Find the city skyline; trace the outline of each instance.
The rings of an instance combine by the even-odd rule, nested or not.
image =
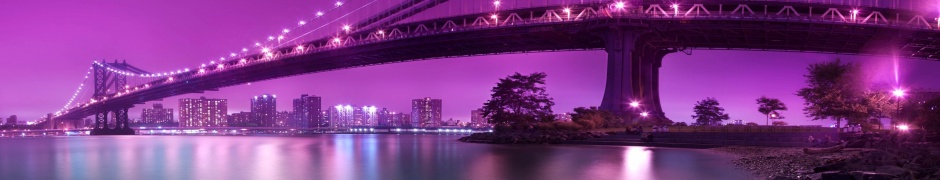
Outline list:
[[[2,19],[21,28],[4,29],[0,36],[9,41],[0,55],[14,59],[36,59],[32,61],[0,61],[4,67],[29,67],[0,72],[3,77],[30,77],[49,80],[39,84],[29,78],[4,78],[0,83],[13,87],[0,90],[0,116],[18,115],[21,121],[31,121],[60,108],[73,89],[62,87],[80,82],[80,76],[92,60],[127,60],[134,65],[154,71],[164,71],[182,67],[190,67],[229,52],[271,34],[272,28],[296,24],[295,18],[311,16],[311,7],[330,8],[331,2],[284,1],[289,3],[273,3],[261,1],[242,1],[220,6],[205,2],[181,2],[177,4],[150,2],[126,2],[118,3],[100,2],[80,3],[68,2],[46,6],[36,2],[16,2],[3,7],[19,7],[15,9],[2,9],[3,17],[21,17]],[[468,113],[457,113],[482,106],[496,80],[512,73],[548,72],[548,94],[556,99],[555,113],[569,112],[575,107],[599,106],[602,93],[606,53],[602,51],[539,53],[453,58],[365,67],[257,82],[200,94],[188,94],[164,99],[163,104],[175,108],[175,100],[203,96],[230,97],[267,92],[275,94],[316,94],[326,97],[344,97],[344,99],[324,99],[324,104],[389,104],[390,109],[406,109],[406,105],[386,102],[401,102],[402,98],[378,96],[385,93],[405,97],[431,96],[449,100],[443,107],[444,116],[464,120],[470,119]],[[877,75],[873,79],[895,85],[892,59],[884,56],[860,56],[802,53],[730,51],[696,51],[692,56],[676,53],[667,55],[661,73],[662,99],[666,117],[678,122],[691,122],[691,108],[694,101],[715,96],[735,119],[758,122],[763,116],[757,112],[753,100],[762,95],[780,98],[792,108],[782,114],[795,124],[828,124],[828,121],[810,121],[802,115],[802,101],[793,94],[801,85],[806,64],[840,58],[854,62],[862,62]],[[936,62],[900,58],[899,78],[902,86],[913,88],[940,89],[933,78],[940,72],[929,71],[940,67]],[[264,13],[274,17],[287,17],[278,20],[241,14],[247,11]],[[56,53],[24,47],[44,47],[61,51]],[[353,22],[362,17],[350,16],[342,21]],[[30,37],[49,37],[47,41],[38,42]],[[131,110],[131,114],[140,114],[141,105]],[[718,87],[713,84],[735,84],[735,87]],[[35,67],[47,67],[54,70],[39,71]],[[187,15],[175,15],[166,12],[182,12]],[[362,84],[370,85],[363,88],[350,88]],[[210,26],[202,22],[219,21]],[[152,36],[138,36],[142,31]],[[79,46],[94,48],[88,49],[75,49]],[[334,85],[328,88],[313,85]],[[70,35],[75,33],[84,34],[80,37]],[[371,100],[372,97],[384,97],[379,100]],[[278,106],[289,107],[283,101]]]

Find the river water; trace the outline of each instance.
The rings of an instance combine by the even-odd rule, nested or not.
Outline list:
[[[304,137],[265,136],[90,136],[68,137],[0,138],[0,179],[87,179],[98,180],[121,179],[147,180],[154,179],[212,179],[227,180],[250,179],[435,179],[452,180],[535,179],[542,180],[562,179],[571,180],[647,179],[751,179],[749,173],[732,167],[728,156],[712,153],[707,150],[640,147],[569,145],[497,145],[456,142],[460,136],[451,135],[371,134],[324,134]]]

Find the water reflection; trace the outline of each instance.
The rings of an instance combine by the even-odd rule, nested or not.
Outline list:
[[[502,145],[475,144],[456,142],[459,136],[441,135],[410,135],[338,134],[306,137],[161,136],[28,138],[0,139],[0,179],[302,179],[547,179],[737,179],[748,178],[745,172],[730,167],[724,158],[701,150],[636,147],[596,146]]]

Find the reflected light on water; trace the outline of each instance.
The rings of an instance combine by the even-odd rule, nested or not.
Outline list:
[[[34,138],[0,139],[0,144],[17,144],[0,148],[0,179],[85,179],[106,180],[132,179],[139,180],[162,179],[224,179],[229,180],[252,179],[383,179],[567,179],[582,180],[605,179],[739,179],[747,173],[722,164],[726,159],[709,155],[700,150],[636,147],[548,145],[502,145],[463,143],[455,140],[461,136],[441,135],[324,134],[305,137],[226,136],[159,136]]]
[[[650,179],[653,177],[649,177],[650,173],[650,169],[652,164],[652,153],[645,147],[641,147],[629,146],[624,151],[624,157],[623,157],[625,173],[623,174],[625,179]]]

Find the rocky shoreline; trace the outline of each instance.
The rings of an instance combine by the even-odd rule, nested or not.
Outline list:
[[[805,154],[801,148],[756,147],[741,146],[732,146],[711,149],[717,152],[729,154],[738,157],[732,162],[737,166],[753,173],[762,179],[896,179],[940,179],[940,171],[938,171],[938,163],[940,163],[940,149],[927,147],[912,147],[885,149],[863,148],[846,148],[839,152],[818,154]]]

